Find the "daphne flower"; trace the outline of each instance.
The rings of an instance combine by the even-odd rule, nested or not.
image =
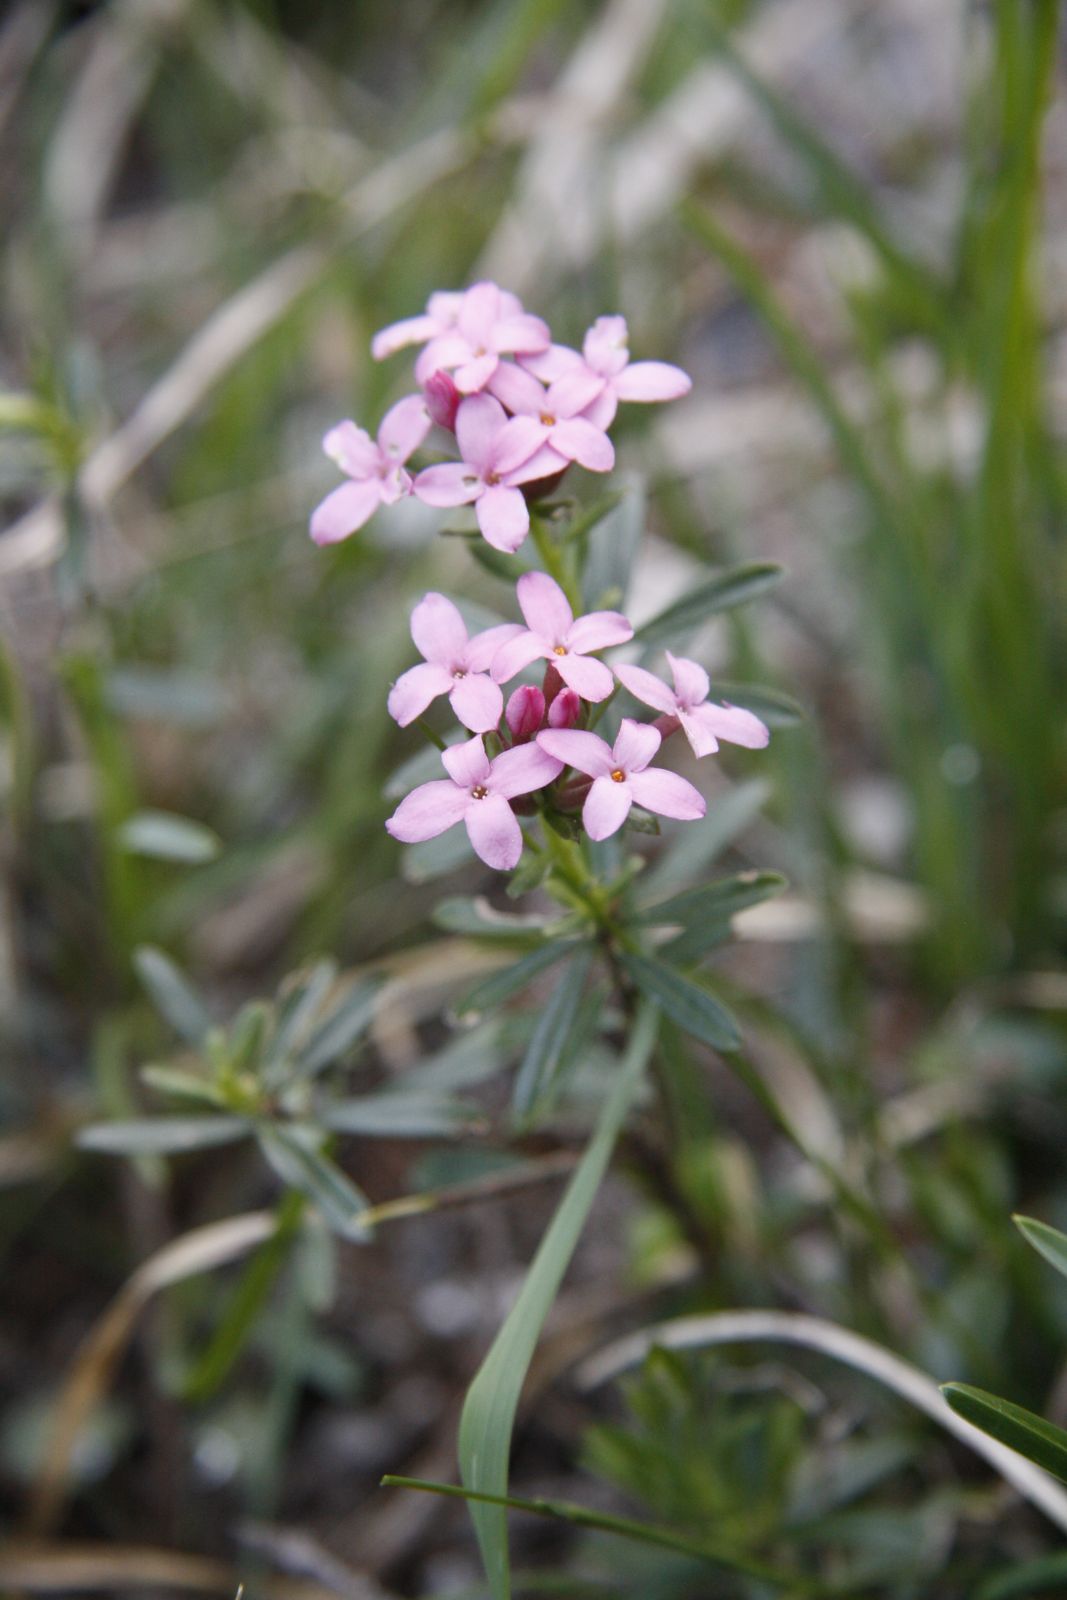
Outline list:
[[[544,725],[546,705],[545,697],[541,689],[531,685],[522,685],[511,694],[506,705],[505,716],[509,730],[516,741],[528,740]]]
[[[491,392],[513,413],[527,416],[536,421],[538,442],[549,445],[568,461],[575,461],[592,471],[605,472],[613,469],[615,458],[614,447],[601,426],[581,415],[585,408],[597,401],[603,389],[603,382],[597,375],[580,369],[564,374],[546,389],[536,377],[513,364],[499,366],[490,383]]]
[[[424,315],[401,320],[378,332],[373,338],[371,347],[373,358],[379,361],[412,344],[424,343],[441,336],[455,328],[463,298],[463,292],[440,291],[430,295]]]
[[[550,728],[565,729],[575,726],[580,719],[582,712],[582,704],[580,696],[572,688],[562,688],[548,706],[547,721]]]
[[[468,398],[460,404],[456,419],[456,435],[463,461],[429,467],[418,474],[413,486],[415,494],[430,506],[446,507],[475,502],[478,524],[486,540],[499,550],[514,552],[529,532],[529,510],[517,485],[552,475],[567,465],[553,450],[540,447],[529,417],[508,418],[499,402],[486,394]]]
[[[375,441],[351,420],[343,421],[326,433],[322,448],[351,480],[330,493],[311,514],[310,534],[319,546],[339,542],[361,527],[382,504],[391,504],[411,492],[412,479],[403,466],[427,435],[431,422],[422,395],[412,395],[398,402],[384,416]]]
[[[628,641],[633,635],[632,626],[624,616],[614,611],[593,612],[576,619],[562,589],[549,575],[540,572],[529,572],[517,581],[517,599],[528,627],[502,646],[493,660],[491,672],[496,683],[506,682],[536,659],[544,658],[555,668],[566,685],[587,701],[598,702],[607,698],[614,688],[611,672],[604,663],[592,658],[589,653]]]
[[[548,348],[550,336],[548,327],[542,320],[524,312],[518,299],[490,282],[481,282],[468,289],[462,297],[453,328],[431,337],[415,365],[415,376],[421,384],[438,369],[454,371],[456,385],[463,394],[471,394],[481,391],[496,371],[502,354],[531,354]]]
[[[450,375],[438,369],[428,377],[423,386],[427,409],[434,423],[450,431],[454,431],[457,410],[462,398]]]
[[[443,751],[442,760],[450,778],[423,784],[405,798],[385,825],[391,836],[410,844],[436,837],[461,821],[465,824],[474,851],[487,865],[502,870],[514,868],[522,853],[522,833],[518,822],[508,802],[511,798],[541,789],[554,780],[562,768],[562,762],[533,743],[515,746],[489,761],[480,736]]]
[[[751,712],[736,706],[708,702],[709,682],[707,674],[699,664],[689,659],[675,657],[668,650],[667,655],[674,681],[674,692],[654,674],[635,666],[616,666],[616,676],[638,700],[678,720],[695,754],[700,757],[716,752],[720,739],[751,748],[763,748],[770,738],[768,728]]]
[[[596,734],[580,730],[548,730],[538,735],[537,744],[543,751],[594,779],[584,803],[582,817],[586,831],[593,840],[603,840],[618,831],[635,803],[653,813],[681,820],[697,820],[705,815],[706,803],[694,786],[677,774],[662,768],[650,769],[649,764],[661,745],[661,736],[654,727],[624,718],[613,748]]]
[[[561,379],[592,378],[597,384],[595,396],[587,406],[585,414],[598,428],[605,429],[612,423],[619,401],[659,402],[680,398],[691,390],[691,380],[683,370],[674,365],[657,361],[631,362],[629,358],[627,322],[621,315],[599,317],[586,333],[581,354],[564,346],[552,345],[546,352],[522,357],[523,365],[538,378],[551,384]]]
[[[473,732],[486,732],[497,728],[503,706],[502,692],[487,671],[500,645],[521,631],[517,624],[502,624],[470,638],[457,607],[445,596],[431,591],[414,608],[411,619],[411,637],[425,660],[402,674],[395,683],[388,698],[388,711],[401,727],[410,725],[439,695],[448,694],[453,711],[461,723]]]

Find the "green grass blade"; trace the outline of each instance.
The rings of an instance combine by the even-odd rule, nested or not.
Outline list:
[[[535,1256],[518,1297],[468,1391],[459,1429],[459,1458],[464,1485],[475,1493],[495,1495],[506,1493],[511,1435],[522,1386],[544,1321],[553,1302],[610,1159],[614,1143],[655,1043],[658,1019],[652,1006],[643,1006],[638,1014],[622,1066],[593,1136]],[[472,1514],[494,1600],[509,1600],[510,1582],[505,1510],[499,1505],[477,1505]]]
[[[945,1400],[956,1414],[1061,1480],[1067,1483],[1067,1433],[1033,1413],[997,1396],[965,1384],[951,1383],[941,1387]]]

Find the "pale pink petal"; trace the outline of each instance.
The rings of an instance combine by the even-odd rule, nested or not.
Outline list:
[[[478,501],[476,514],[480,529],[487,542],[497,549],[512,554],[524,541],[529,531],[529,510],[525,499],[517,488],[495,486],[486,490]]]
[[[415,496],[427,504],[436,507],[449,507],[472,502],[482,494],[484,485],[476,469],[463,463],[447,463],[423,469],[417,476],[412,486]]]
[[[376,473],[379,465],[379,453],[375,443],[364,429],[358,428],[352,420],[345,420],[331,428],[323,438],[322,445],[325,454],[344,472],[350,477],[361,479],[372,476]]]
[[[450,704],[458,720],[472,732],[483,733],[495,730],[498,726],[503,709],[503,698],[501,690],[486,673],[470,673],[454,682],[450,696]]]
[[[402,801],[385,825],[390,835],[404,843],[414,843],[438,836],[463,818],[470,800],[469,791],[446,779],[429,782],[417,788]]]
[[[566,654],[560,658],[553,654],[550,658],[565,683],[585,700],[594,704],[609,698],[614,686],[614,681],[610,669],[602,662],[591,656]]]
[[[712,702],[706,702],[689,713],[690,717],[699,719],[702,725],[718,739],[750,748],[763,748],[769,743],[769,730],[757,716],[746,709],[726,704],[719,705]]]
[[[402,348],[413,344],[426,342],[441,332],[441,321],[433,314],[425,315],[404,319],[386,327],[374,335],[371,346],[372,356],[377,361],[383,360]]]
[[[691,380],[683,370],[673,365],[656,361],[644,361],[630,364],[614,379],[614,390],[619,399],[625,401],[657,402],[677,399],[688,393],[692,386]]]
[[[508,410],[516,414],[538,416],[546,407],[546,390],[536,377],[511,362],[500,362],[490,381],[489,390]]]
[[[614,667],[615,675],[632,696],[663,713],[674,714],[676,709],[676,697],[664,682],[649,671],[632,665],[619,665]]]
[[[450,332],[436,337],[430,341],[416,359],[414,370],[415,378],[420,385],[425,383],[435,370],[450,370],[469,360],[472,354],[469,343],[461,334]]]
[[[606,377],[612,377],[621,372],[628,362],[628,330],[625,318],[619,315],[612,315],[599,317],[586,333],[583,343],[583,356],[590,368]]]
[[[319,546],[335,543],[347,537],[365,523],[381,503],[380,483],[373,479],[365,482],[346,482],[333,491],[313,511],[310,521],[310,535]]]
[[[693,785],[676,773],[662,768],[650,768],[642,772],[629,774],[628,780],[635,802],[643,808],[661,815],[681,820],[698,820],[706,814],[706,801]]]
[[[491,667],[491,674],[495,682],[506,683],[533,661],[548,654],[548,650],[540,635],[532,631],[521,630],[513,639],[504,643],[494,656]]]
[[[545,699],[542,690],[533,685],[522,685],[509,696],[505,710],[505,715],[509,730],[516,739],[529,739],[540,729],[545,718]]]
[[[455,368],[454,377],[457,389],[464,395],[475,395],[484,391],[498,369],[499,359],[495,353],[487,353],[462,362]]]
[[[455,326],[463,303],[464,291],[436,291],[430,295],[426,308],[428,315],[435,319],[441,329],[447,329]]]
[[[634,800],[628,782],[615,780],[609,776],[600,776],[593,782],[583,806],[582,818],[586,831],[593,840],[600,841],[614,834],[625,822]]]
[[[671,671],[678,702],[688,707],[695,707],[706,700],[709,692],[709,681],[707,673],[699,663],[687,658],[677,657],[667,650],[666,655]]]
[[[461,396],[451,376],[445,371],[438,369],[429,376],[423,386],[427,410],[434,423],[450,431],[454,429],[456,415]]]
[[[716,752],[719,747],[718,738],[712,729],[704,720],[702,714],[706,707],[700,706],[692,710],[679,709],[677,713],[678,721],[696,757],[701,758]]]
[[[605,387],[605,379],[583,366],[570,371],[552,383],[547,393],[545,410],[559,418],[567,419],[585,412]]]
[[[554,477],[566,470],[570,462],[546,445],[536,451],[534,455],[520,467],[504,475],[503,481],[506,485],[511,486],[537,482]]]
[[[558,421],[549,433],[549,443],[566,458],[577,462],[588,470],[596,472],[608,472],[614,467],[615,453],[611,440],[587,418],[576,417]]]
[[[582,358],[578,352],[568,347],[557,344],[550,344],[546,350],[536,353],[520,353],[519,358],[521,366],[545,383],[552,383],[565,373],[583,365]]]
[[[506,799],[497,794],[489,794],[480,799],[469,801],[465,814],[466,827],[472,847],[481,860],[497,870],[510,870],[518,864],[523,846],[521,828]]]
[[[449,747],[442,754],[442,761],[450,776],[456,784],[467,790],[487,782],[490,774],[490,763],[486,755],[482,738],[477,736],[469,740]]]
[[[519,315],[505,316],[497,321],[492,334],[493,346],[498,353],[531,353],[546,350],[550,341],[550,331],[543,319],[524,313]]]
[[[404,467],[397,466],[384,474],[378,481],[381,500],[384,505],[392,505],[412,492],[413,480]]]
[[[615,766],[611,749],[603,739],[591,732],[575,729],[548,729],[537,735],[537,745],[551,756],[580,772],[595,778],[609,774]]]
[[[547,719],[549,727],[555,729],[566,729],[574,727],[580,719],[582,712],[582,702],[580,696],[573,689],[563,688],[554,697],[548,709]]]
[[[633,627],[626,617],[616,611],[599,611],[584,615],[576,620],[563,641],[572,652],[587,653],[627,642],[633,637]]]
[[[533,416],[520,415],[513,417],[499,429],[491,444],[489,469],[500,477],[511,474],[525,465],[545,443],[549,429]]]
[[[630,775],[643,772],[655,755],[661,743],[661,734],[653,725],[639,722],[630,718],[623,718],[613,748],[613,760]]]
[[[464,399],[459,406],[456,418],[456,435],[462,459],[484,471],[489,469],[493,442],[507,420],[503,407],[489,395],[479,394]]]
[[[584,414],[593,425],[602,430],[608,430],[617,414],[618,402],[610,380],[600,394],[587,408]]]
[[[562,769],[563,762],[533,742],[506,750],[493,761],[489,786],[492,793],[509,798],[538,790],[553,782]]]
[[[494,282],[482,281],[471,286],[464,294],[457,321],[458,329],[474,349],[484,351],[490,348],[494,327],[500,316],[501,290]]]
[[[406,727],[416,720],[439,695],[450,692],[453,682],[451,672],[437,663],[423,662],[411,668],[398,678],[390,691],[387,703],[388,712],[401,727]]]
[[[387,458],[399,464],[404,463],[423,442],[431,426],[431,419],[423,396],[419,394],[405,397],[387,411],[378,430],[378,443]]]
[[[438,592],[429,592],[414,608],[411,616],[410,629],[413,641],[425,660],[439,664],[451,670],[464,659],[468,644],[467,630],[458,609],[450,599]]]
[[[471,638],[467,647],[463,664],[469,672],[485,672],[489,670],[498,651],[503,644],[525,632],[521,625],[513,623],[505,623],[487,629]]]
[[[573,613],[562,588],[545,572],[529,572],[519,578],[516,588],[518,603],[529,628],[538,634],[546,644],[553,646],[560,644],[573,624]]]

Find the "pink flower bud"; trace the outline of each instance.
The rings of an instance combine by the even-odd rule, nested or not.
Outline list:
[[[462,397],[450,375],[442,370],[435,370],[423,385],[426,407],[435,424],[450,430],[454,429],[457,410]]]
[[[545,712],[545,700],[542,691],[538,687],[525,685],[515,690],[508,700],[505,714],[507,723],[516,741],[529,739],[542,728]]]
[[[564,729],[573,727],[579,722],[582,706],[581,698],[574,689],[564,688],[555,696],[548,710],[548,725],[553,728]]]

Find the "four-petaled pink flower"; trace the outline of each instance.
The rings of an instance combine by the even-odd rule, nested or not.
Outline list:
[[[430,295],[424,314],[401,320],[379,331],[373,338],[371,348],[373,358],[377,361],[383,360],[403,348],[414,344],[425,343],[454,329],[464,297],[464,291],[438,291]]]
[[[648,766],[661,744],[661,736],[654,727],[624,718],[613,748],[595,734],[581,730],[547,730],[536,736],[539,748],[594,780],[583,805],[582,820],[591,839],[600,841],[615,833],[624,823],[634,803],[660,815],[681,820],[698,820],[705,815],[706,803],[694,786],[675,772]]]
[[[514,552],[529,532],[529,509],[517,485],[552,475],[567,465],[559,455],[531,439],[530,419],[523,417],[508,418],[499,402],[488,395],[475,395],[461,402],[456,416],[456,436],[463,461],[428,467],[418,474],[413,484],[415,495],[431,506],[448,507],[475,502],[478,524],[486,540],[499,550]]]
[[[704,668],[692,660],[675,657],[668,650],[667,657],[675,683],[673,691],[654,674],[636,666],[616,666],[615,672],[620,681],[638,700],[678,720],[695,754],[700,757],[716,752],[720,739],[754,749],[768,745],[769,730],[751,711],[725,703],[708,702],[709,680]]]
[[[450,778],[423,784],[405,798],[385,825],[391,836],[410,844],[436,837],[462,820],[476,854],[489,866],[503,871],[514,867],[520,859],[523,841],[520,825],[508,802],[511,798],[536,791],[551,783],[562,769],[562,761],[533,743],[514,746],[489,761],[481,737],[477,737],[443,751],[442,760]]]
[[[425,660],[399,676],[388,697],[388,712],[403,727],[416,720],[439,695],[448,694],[453,711],[464,726],[477,734],[497,729],[503,706],[503,693],[487,672],[499,646],[522,631],[518,624],[505,624],[488,629],[470,639],[458,608],[445,596],[431,591],[413,609],[410,635]]]
[[[576,619],[563,591],[553,579],[543,572],[527,572],[517,582],[517,598],[528,627],[499,649],[491,666],[492,677],[499,683],[506,682],[536,659],[545,658],[558,672],[566,685],[587,701],[600,702],[612,693],[613,681],[610,669],[602,662],[591,657],[590,652],[627,642],[633,635],[632,625],[622,614],[612,611],[592,612]]]
[[[599,317],[586,333],[581,354],[564,346],[552,345],[545,352],[522,357],[523,365],[541,380],[552,384],[565,377],[572,380],[582,377],[595,379],[596,388],[585,409],[586,416],[599,428],[606,429],[614,418],[619,401],[660,402],[680,398],[691,390],[691,379],[676,365],[657,361],[629,362],[627,323],[623,316],[613,315]]]
[[[349,419],[329,430],[322,443],[325,451],[351,480],[330,493],[315,509],[310,520],[310,535],[319,546],[339,542],[361,527],[382,504],[391,504],[411,492],[412,480],[403,465],[422,442],[432,425],[422,395],[411,395],[394,405],[384,416],[375,441]]]
[[[481,282],[470,287],[463,295],[455,317],[455,325],[432,335],[415,363],[415,377],[422,384],[437,370],[453,370],[457,387],[463,394],[473,394],[482,390],[496,371],[503,354],[531,354],[548,348],[550,334],[547,325],[540,319],[525,312],[517,298],[490,282]]]
[[[577,462],[588,470],[598,472],[611,471],[615,461],[614,447],[603,428],[581,414],[590,404],[596,402],[604,384],[596,375],[580,369],[565,374],[547,388],[532,374],[513,364],[499,366],[490,383],[491,391],[512,413],[530,418],[535,427],[530,428],[530,437],[540,445],[549,445],[568,461]]]

